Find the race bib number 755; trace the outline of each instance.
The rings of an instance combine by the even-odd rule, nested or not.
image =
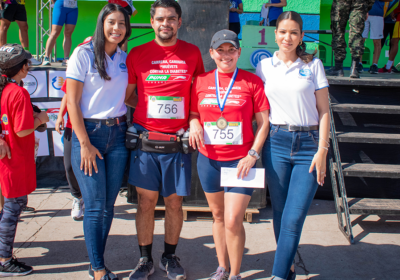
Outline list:
[[[242,122],[228,122],[228,126],[222,130],[217,127],[215,122],[204,122],[204,136],[205,144],[214,145],[243,145],[242,128]]]
[[[184,97],[157,96],[149,96],[148,103],[147,118],[165,119],[185,119],[185,114]]]

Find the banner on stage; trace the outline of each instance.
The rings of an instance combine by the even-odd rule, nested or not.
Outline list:
[[[48,156],[50,155],[49,150],[48,136],[47,131],[43,132],[41,132],[35,131],[35,137],[39,138],[40,139],[39,143],[39,147],[37,156]]]
[[[55,124],[58,117],[59,111],[61,104],[61,102],[59,101],[57,102],[33,102],[33,104],[39,107],[42,111],[46,111],[49,117],[49,122],[47,123],[47,127],[50,128],[55,128]],[[66,124],[67,120],[67,115],[64,115],[64,124]]]
[[[62,133],[61,135],[56,131],[52,131],[53,145],[54,156],[57,157],[62,157],[64,156],[63,143],[63,137]]]
[[[57,98],[61,98],[64,96],[64,92],[61,89],[62,86],[66,78],[66,72],[64,71],[58,71],[50,70],[49,73],[49,81],[48,79],[49,85],[49,97]]]
[[[46,98],[48,97],[47,92],[47,78],[46,71],[30,71],[25,79],[23,79],[24,84],[24,88],[29,92],[31,98]]]

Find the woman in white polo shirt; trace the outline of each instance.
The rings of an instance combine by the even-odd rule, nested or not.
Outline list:
[[[127,68],[125,63],[127,55],[119,48],[131,34],[128,14],[121,6],[114,4],[107,4],[100,12],[92,41],[76,48],[68,64],[67,73],[68,109],[74,132],[72,138],[72,166],[80,187],[85,206],[84,225],[84,232],[86,245],[90,261],[89,274],[96,280],[119,279],[104,266],[104,252],[107,239],[113,218],[114,204],[121,185],[128,156],[128,152],[125,147],[125,134],[127,127],[125,114],[127,110],[124,101],[128,78]]]
[[[277,20],[275,35],[279,49],[272,58],[264,59],[258,64],[256,74],[264,81],[266,94],[270,103],[270,120],[271,126],[269,135],[263,147],[263,163],[266,170],[266,177],[272,202],[274,230],[277,246],[272,274],[275,280],[290,279],[295,279],[296,275],[292,265],[298,246],[303,225],[309,208],[318,186],[323,185],[326,174],[326,156],[328,151],[330,122],[329,117],[328,84],[321,61],[312,55],[305,52],[305,45],[303,41],[302,20],[298,13],[289,11],[281,14]]]

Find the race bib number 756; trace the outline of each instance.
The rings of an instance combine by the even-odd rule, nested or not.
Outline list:
[[[157,96],[149,96],[148,103],[147,118],[165,119],[185,119],[185,114],[184,97]]]
[[[222,130],[217,127],[215,122],[204,122],[204,136],[205,144],[214,145],[242,145],[243,141],[242,126],[243,126],[242,122],[228,122],[228,126]]]

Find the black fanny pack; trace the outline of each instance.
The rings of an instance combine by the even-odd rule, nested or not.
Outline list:
[[[126,136],[126,148],[130,150],[134,150],[139,149],[146,152],[163,153],[175,153],[180,152],[186,154],[192,153],[195,151],[189,144],[189,137],[179,136],[175,134],[167,134],[158,132],[146,131],[135,133],[127,131]]]

